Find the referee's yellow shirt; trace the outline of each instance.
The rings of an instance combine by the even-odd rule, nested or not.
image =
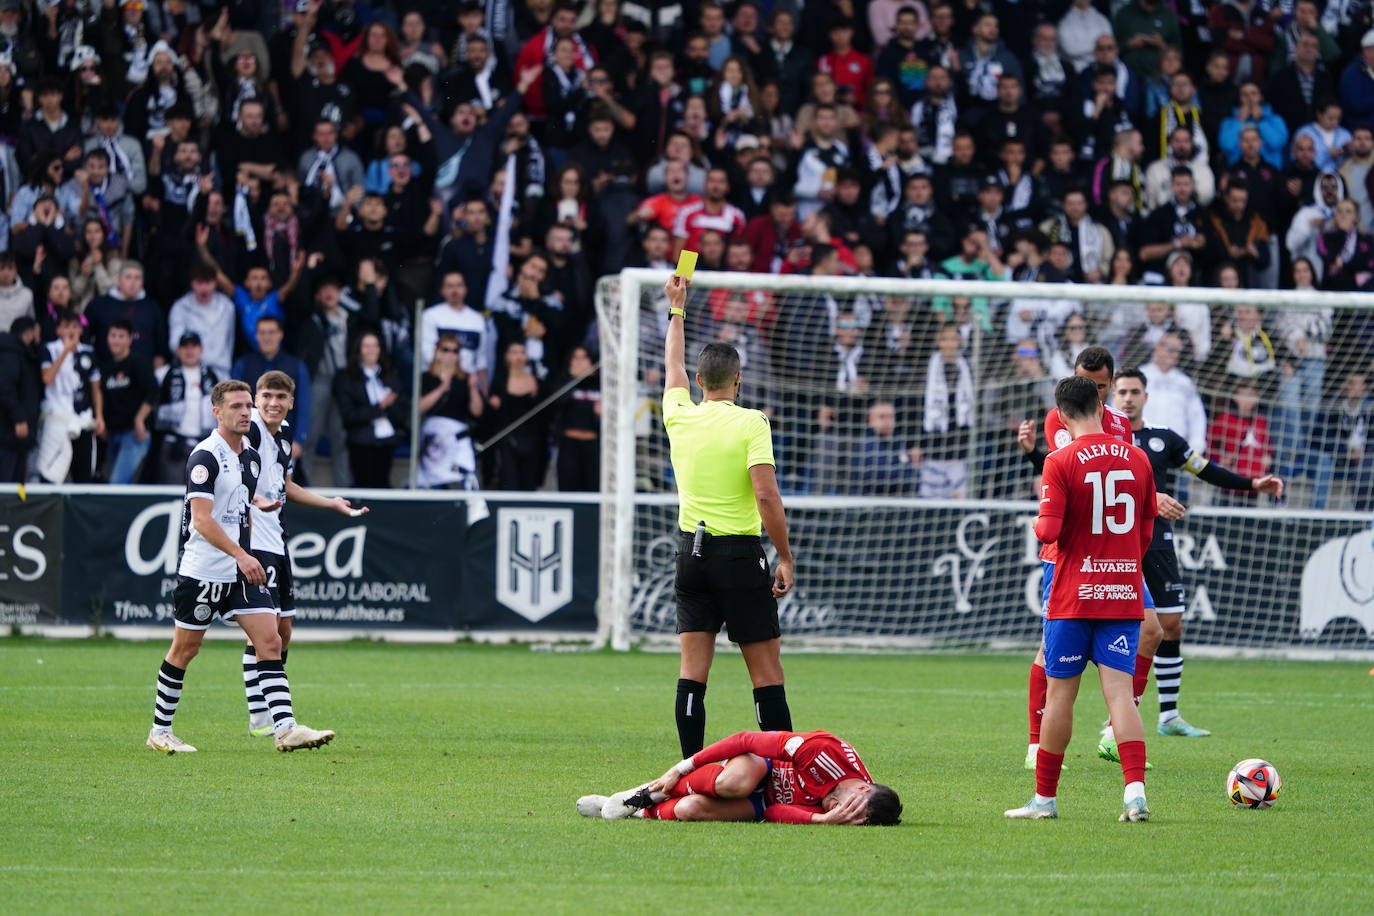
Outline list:
[[[759,535],[762,526],[748,469],[756,465],[775,465],[769,421],[761,411],[739,407],[728,401],[693,402],[688,388],[667,389],[663,398],[663,416],[671,447],[671,458],[680,498],[679,524],[682,531],[693,531],[702,520],[711,535]]]

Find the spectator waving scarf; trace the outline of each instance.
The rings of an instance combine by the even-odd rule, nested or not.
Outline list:
[[[315,160],[309,168],[302,184],[309,186],[319,186],[321,182],[321,176],[327,173],[331,180],[329,202],[331,210],[336,210],[343,205],[345,197],[344,191],[341,187],[334,164],[340,148],[336,146],[333,150],[326,151],[322,150],[317,151]]]

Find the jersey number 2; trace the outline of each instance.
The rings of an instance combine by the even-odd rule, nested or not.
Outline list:
[[[1126,534],[1134,528],[1135,514],[1135,498],[1129,493],[1117,493],[1116,486],[1119,481],[1135,481],[1131,470],[1114,470],[1106,473],[1105,480],[1102,472],[1096,471],[1085,474],[1084,482],[1092,486],[1093,494],[1093,505],[1091,525],[1091,534],[1102,535],[1104,522],[1107,530],[1116,535]],[[1119,505],[1122,510],[1118,519],[1115,510]]]

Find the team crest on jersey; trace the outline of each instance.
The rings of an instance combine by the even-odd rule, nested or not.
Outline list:
[[[569,603],[572,595],[573,543],[573,509],[501,508],[497,514],[497,551],[496,560],[497,600],[506,607],[532,622],[538,622]]]
[[[208,469],[203,465],[197,465],[191,470],[190,478],[193,483],[198,485],[203,484],[208,480]]]
[[[205,604],[197,604],[194,609],[194,615],[196,620],[202,622],[209,621],[211,614],[211,608]]]
[[[260,474],[260,469],[259,465],[257,461],[250,461],[250,470],[253,477],[258,477]]]
[[[1160,452],[1164,450],[1165,444],[1161,438],[1157,437],[1152,437],[1148,442],[1150,449],[1156,452]]]

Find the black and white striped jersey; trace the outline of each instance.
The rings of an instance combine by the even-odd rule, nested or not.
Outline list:
[[[285,483],[293,474],[292,446],[295,433],[284,419],[275,435],[271,433],[256,407],[252,412],[253,422],[245,439],[262,456],[263,466],[258,488],[258,494],[269,501],[285,502]],[[282,506],[268,513],[250,504],[252,523],[252,549],[284,556],[286,552],[281,518]]]
[[[212,499],[212,519],[221,526],[228,536],[246,550],[251,549],[251,501],[256,491],[261,469],[260,454],[245,442],[241,452],[235,453],[217,429],[196,446],[187,461],[186,488],[181,527],[181,554],[178,572],[182,576],[208,582],[234,582],[239,574],[234,558],[213,546],[192,525],[191,506],[193,499]]]

